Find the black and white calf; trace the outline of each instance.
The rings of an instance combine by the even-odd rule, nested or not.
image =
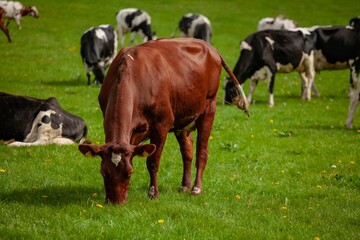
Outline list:
[[[200,14],[189,13],[185,15],[184,15],[179,22],[178,26],[172,34],[171,37],[174,37],[177,30],[180,29],[180,37],[185,38],[194,38],[201,39],[209,43],[211,42],[212,32],[211,24],[208,18]]]
[[[282,16],[278,16],[274,18],[270,17],[268,17],[261,19],[258,23],[257,31],[272,29],[275,30],[288,30],[293,29],[298,27],[298,24],[293,20],[286,18],[285,18]]]
[[[42,100],[23,96],[18,96],[0,92],[0,139],[8,142],[10,146],[26,146],[52,144],[72,144],[75,142],[82,142],[87,134],[87,128],[83,119],[63,110],[55,98],[50,98],[46,100]]]
[[[111,25],[99,25],[101,26],[91,28],[84,32],[81,38],[81,54],[82,60],[86,69],[86,73],[88,80],[88,85],[90,85],[90,81],[91,71],[95,76],[94,83],[102,83],[105,75],[105,71],[115,57],[117,52],[117,40],[116,33],[114,29]]]
[[[144,42],[151,40],[156,40],[156,33],[152,31],[151,26],[151,19],[150,15],[146,12],[135,8],[128,8],[126,9],[122,9],[116,14],[117,30],[119,38],[121,42],[121,46],[124,47],[125,35],[130,32],[131,36],[130,41],[133,42],[136,33],[142,37]]]
[[[309,31],[301,30],[294,30],[290,31],[282,30],[266,30],[253,33],[242,42],[240,48],[240,57],[237,62],[233,72],[242,85],[248,77],[252,79],[248,96],[248,101],[251,102],[254,91],[259,80],[267,79],[269,84],[268,89],[270,94],[268,103],[270,107],[274,107],[274,99],[273,95],[275,76],[276,72],[285,72],[298,71],[304,73],[301,74],[304,88],[302,98],[306,100],[311,100],[311,87],[315,73],[313,60],[315,37]],[[231,102],[235,90],[231,81],[227,81],[225,87],[224,102],[227,103]]]
[[[359,101],[360,85],[360,33],[359,28],[356,28],[356,23],[354,23],[355,28],[343,26],[337,27],[315,27],[310,29],[316,36],[316,50],[314,56],[315,71],[326,70],[333,70],[350,68],[351,83],[350,92],[350,104],[348,116],[346,124],[346,128],[352,128],[352,124],[354,115]]]

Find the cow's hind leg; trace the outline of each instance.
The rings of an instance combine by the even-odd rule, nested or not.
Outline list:
[[[191,167],[193,155],[193,140],[192,136],[186,131],[184,130],[180,132],[176,132],[175,135],[180,146],[180,150],[182,155],[183,165],[183,172],[182,185],[180,189],[180,191],[186,192],[190,190],[191,186]]]
[[[208,142],[210,135],[211,130],[215,115],[216,109],[216,98],[214,99],[210,99],[203,114],[198,118],[196,122],[197,130],[196,155],[196,177],[194,185],[191,193],[196,196],[202,192],[202,181],[203,173],[207,163],[208,157]]]
[[[352,128],[353,126],[353,120],[360,98],[359,93],[360,95],[360,83],[359,72],[356,72],[355,66],[352,66],[351,69],[351,80],[350,99],[350,103],[347,121],[346,124],[346,128]]]

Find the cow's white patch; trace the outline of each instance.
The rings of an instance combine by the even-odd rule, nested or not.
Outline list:
[[[102,29],[96,29],[95,32],[96,37],[103,40],[107,42],[108,41],[107,37],[105,33]]]
[[[135,59],[129,54],[126,55],[131,58],[133,60]]]
[[[62,137],[62,132],[63,124],[59,122],[59,129],[54,129],[51,125],[51,120],[47,123],[45,123],[41,120],[45,117],[51,118],[51,114],[56,114],[56,112],[52,110],[48,110],[46,111],[40,111],[34,120],[32,126],[31,130],[24,140],[23,142],[14,142],[8,145],[11,146],[25,146],[40,145],[53,144],[51,143],[60,144],[72,144],[75,142],[70,139]]]
[[[243,50],[247,50],[252,51],[252,47],[247,43],[248,42],[242,41],[240,45],[240,51]]]
[[[290,63],[289,63],[285,65],[284,65],[280,63],[276,63],[277,68],[279,72],[287,73],[292,71],[294,70],[294,66]]]
[[[115,164],[116,168],[120,162],[121,162],[122,158],[120,154],[116,154],[112,153],[111,161]]]
[[[289,29],[289,31],[291,31],[295,32],[300,31],[305,39],[306,35],[311,35],[310,30],[309,28],[295,28],[293,29]]]
[[[270,70],[269,67],[265,66],[255,72],[251,77],[251,80],[261,80],[266,79],[270,80],[272,75]]]
[[[274,49],[273,44],[274,46],[275,41],[269,37],[265,37],[266,41],[268,41],[270,44],[273,51]]]

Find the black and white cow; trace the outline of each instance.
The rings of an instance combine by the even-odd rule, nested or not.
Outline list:
[[[174,37],[177,30],[180,29],[180,37],[185,38],[194,38],[201,39],[209,43],[211,42],[212,32],[211,24],[208,18],[200,14],[189,13],[185,15],[184,15],[179,22],[178,26],[172,34],[171,37]]]
[[[259,31],[271,29],[274,30],[291,30],[295,29],[299,27],[297,23],[294,20],[286,18],[280,15],[276,17],[275,18],[271,17],[262,18],[258,23],[257,31],[258,30]],[[315,96],[320,96],[320,95],[315,84],[315,78],[312,85],[312,90]],[[302,86],[302,93],[304,90],[304,86]],[[303,79],[303,76],[301,76],[301,72],[299,72],[300,75]]]
[[[257,30],[259,31],[271,29],[276,30],[288,30],[293,29],[298,27],[298,24],[293,20],[286,18],[285,18],[282,16],[278,16],[274,18],[273,17],[269,17],[263,18],[258,22],[258,25]]]
[[[359,101],[360,85],[360,32],[359,28],[356,28],[356,23],[354,23],[355,28],[350,26],[328,27],[315,27],[310,29],[316,36],[316,43],[314,57],[314,65],[316,71],[325,70],[345,69],[350,68],[351,83],[350,92],[350,104],[348,116],[346,124],[346,128],[352,128],[352,124],[354,115]]]
[[[102,83],[105,75],[105,71],[115,57],[117,52],[117,40],[116,33],[114,29],[111,25],[99,25],[101,26],[91,28],[84,32],[81,38],[81,56],[86,70],[86,74],[88,79],[88,85],[90,85],[90,81],[91,71],[95,76],[94,83]]]
[[[156,33],[152,31],[151,24],[151,18],[149,14],[145,11],[134,8],[128,8],[126,9],[122,9],[116,14],[117,30],[119,38],[121,42],[121,46],[124,47],[125,35],[130,32],[131,36],[130,41],[133,42],[136,33],[142,37],[144,42],[151,40],[156,40]]]
[[[314,65],[313,61],[315,37],[308,31],[302,29],[289,31],[283,30],[268,30],[256,32],[247,37],[241,44],[240,49],[240,56],[233,71],[241,84],[243,84],[247,78],[251,78],[250,89],[248,95],[248,101],[251,102],[254,91],[259,80],[267,79],[269,84],[268,89],[270,94],[268,103],[270,107],[274,107],[274,99],[273,95],[275,76],[276,72],[287,72],[296,71],[301,72],[304,88],[302,98],[306,100],[311,100],[311,87],[315,74]],[[234,89],[230,81],[226,81],[225,86],[224,103],[232,102],[232,98]]]
[[[55,98],[51,98],[43,100],[27,97],[8,94],[0,92],[0,139],[6,141],[9,146],[26,146],[52,144],[72,144],[75,142],[82,142],[87,134],[87,128],[83,119],[67,112],[63,110]]]

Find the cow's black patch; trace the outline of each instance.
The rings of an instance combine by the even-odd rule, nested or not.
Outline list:
[[[42,122],[46,124],[47,124],[51,121],[50,120],[49,116],[43,116],[41,120],[41,122]]]
[[[60,126],[61,121],[60,116],[59,114],[51,114],[50,117],[51,123],[51,127],[54,129],[58,129]]]
[[[183,16],[179,23],[179,26],[180,30],[186,34],[188,34],[188,32],[191,26],[193,21],[199,17],[199,14],[193,14],[189,16]]]
[[[126,24],[130,27],[128,28],[132,28],[132,22],[135,18],[143,13],[141,10],[138,10],[126,16],[125,19]]]

